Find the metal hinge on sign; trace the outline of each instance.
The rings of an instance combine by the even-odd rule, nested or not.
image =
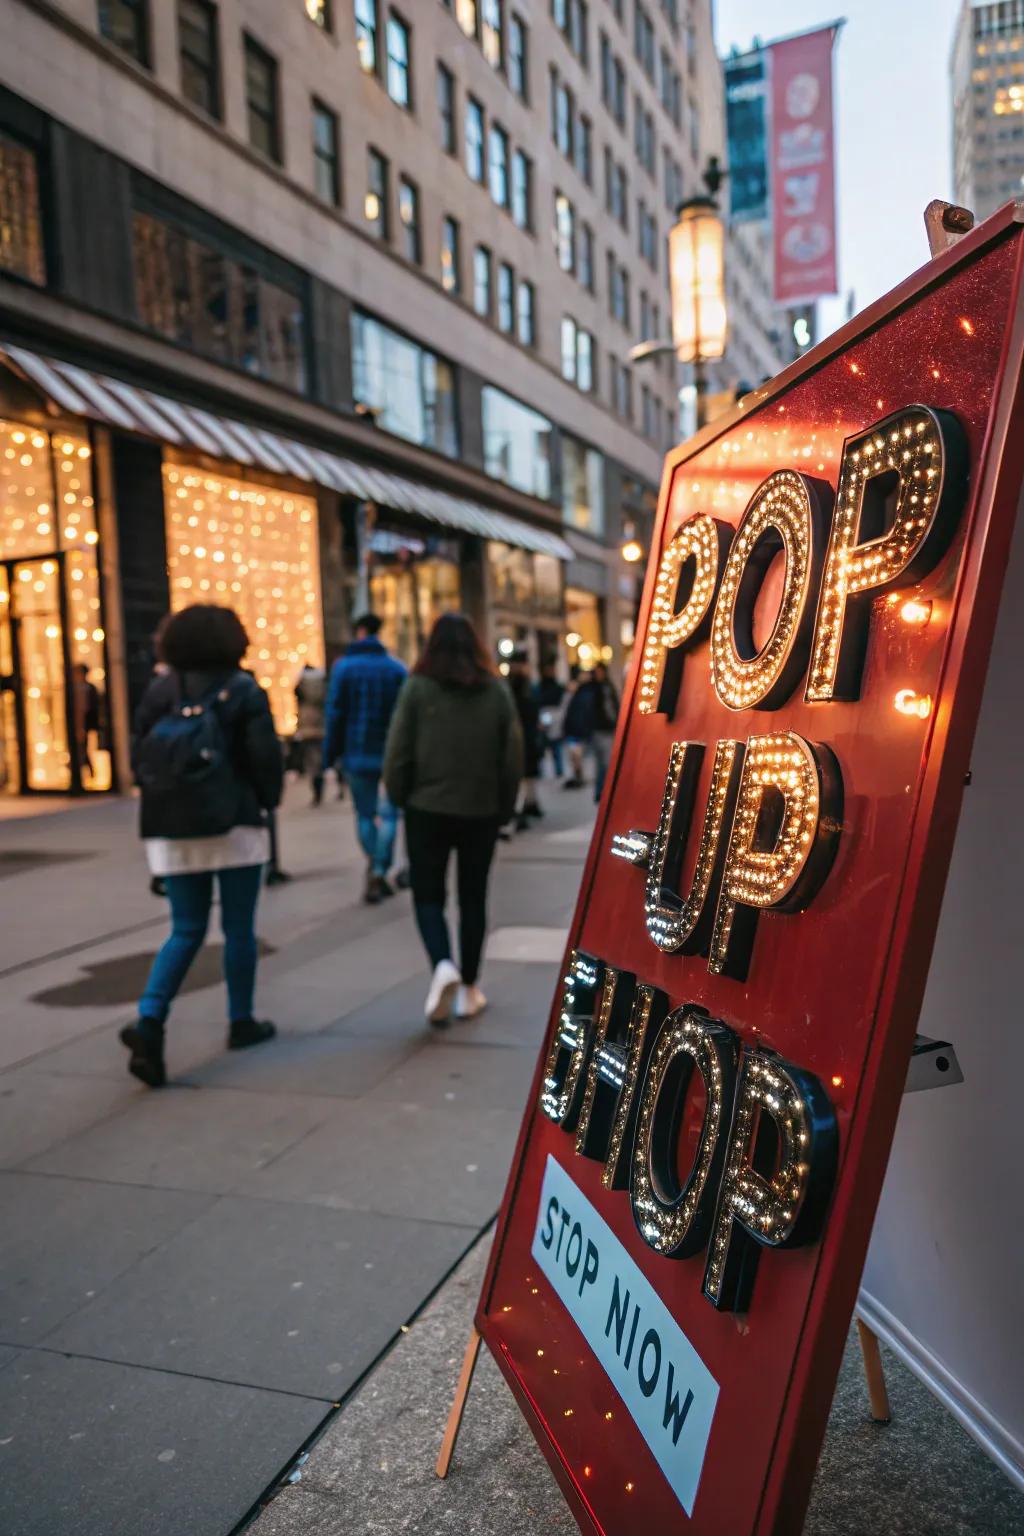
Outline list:
[[[954,1048],[949,1042],[939,1041],[920,1034],[916,1035],[904,1091],[907,1093],[962,1083],[965,1079]]]

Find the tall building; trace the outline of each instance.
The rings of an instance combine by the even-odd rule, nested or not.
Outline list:
[[[1006,201],[1024,196],[1024,0],[997,0],[997,4],[964,2],[958,21],[950,64],[953,102],[953,164],[955,202],[970,209],[982,220]]]

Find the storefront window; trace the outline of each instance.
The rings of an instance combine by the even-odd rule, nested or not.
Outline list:
[[[485,467],[487,473],[528,493],[546,500],[550,498],[551,490],[550,448],[552,425],[548,419],[492,386],[483,386],[482,401]]]
[[[34,151],[0,131],[0,270],[41,286],[46,282],[37,161]]]
[[[562,482],[563,516],[565,524],[595,536],[600,536],[604,528],[604,462],[602,454],[564,433],[562,440]]]
[[[138,316],[144,326],[187,348],[303,393],[307,390],[305,319],[301,296],[272,281],[253,268],[155,215],[136,211],[133,223],[135,291]]]
[[[399,529],[377,526],[370,538],[371,570],[370,586],[371,608],[382,620],[381,638],[384,644],[408,666],[414,665],[437,618],[441,613],[460,609],[459,547],[456,541],[442,538],[422,537]]]
[[[451,364],[368,316],[354,312],[352,320],[354,393],[357,402],[375,411],[378,426],[408,440],[453,456],[459,453],[453,371]]]
[[[279,735],[291,735],[296,725],[295,685],[303,665],[323,666],[324,651],[316,503],[312,497],[207,472],[195,465],[164,463],[165,522],[172,609],[176,611],[194,602],[211,602],[235,607],[250,636],[250,647],[245,663],[268,693]]]
[[[594,594],[577,588],[567,587],[565,594],[565,616],[566,628],[565,641],[570,664],[590,671],[599,661],[611,659],[611,651],[604,646],[599,598]]]
[[[90,791],[110,788],[111,770],[106,704],[105,646],[97,553],[98,540],[91,477],[91,449],[84,437],[68,434],[51,435],[17,422],[0,422],[0,788],[9,793],[31,790],[67,792],[78,785]]]
[[[532,556],[526,550],[492,540],[487,546],[491,573],[491,597],[496,607],[520,611],[525,615],[533,613],[535,598],[535,576]]]

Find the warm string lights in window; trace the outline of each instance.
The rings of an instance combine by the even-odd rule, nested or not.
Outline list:
[[[709,971],[741,978],[746,975],[758,910],[794,910],[807,901],[823,880],[834,854],[842,810],[842,789],[838,765],[829,748],[808,743],[794,732],[753,736],[748,739],[710,947]]]
[[[713,620],[711,647],[711,671],[714,688],[721,702],[733,710],[779,707],[791,693],[806,665],[813,614],[807,599],[820,569],[821,524],[826,510],[821,487],[801,474],[786,469],[772,474],[756,492],[741,521],[726,562]],[[784,586],[772,634],[760,651],[755,651],[753,637],[754,604],[764,576],[781,545],[785,560]]]
[[[689,640],[699,638],[706,628],[717,591],[731,529],[708,516],[698,514],[683,524],[665,549],[660,561],[644,649],[639,684],[639,709],[641,713],[673,712],[682,666],[681,647]],[[683,607],[676,612],[681,581],[688,564],[693,566],[692,584]]]
[[[684,851],[695,805],[697,781],[704,754],[704,746],[683,741],[672,746],[658,826],[654,839],[645,891],[645,918],[648,934],[656,945],[666,953],[700,949],[705,939],[706,922],[702,922],[709,893],[720,872],[724,847],[723,829],[735,803],[744,753],[740,742],[724,739],[717,744],[692,883],[685,899],[678,891]]]
[[[699,1252],[706,1242],[728,1139],[729,1120],[734,1093],[737,1050],[736,1038],[730,1030],[687,1006],[673,1011],[664,1023],[652,1049],[638,1113],[630,1191],[634,1219],[644,1239],[660,1254],[681,1258]],[[688,1178],[681,1186],[678,1173],[679,1129],[693,1070],[698,1071],[705,1091],[705,1106],[699,1141]]]
[[[267,691],[279,734],[290,735],[296,724],[295,682],[304,665],[322,666],[324,657],[315,499],[311,497],[207,472],[197,466],[164,464],[167,547],[172,606],[176,610],[195,602],[219,603],[237,610],[251,638],[245,663]]]
[[[576,1150],[579,1155],[603,1158],[602,1185],[608,1189],[625,1187],[629,1178],[628,1160],[623,1163],[623,1149],[632,1146],[630,1131],[634,1115],[635,1095],[652,1020],[663,1016],[667,1006],[665,996],[649,985],[636,986],[633,977],[626,978],[627,985],[619,989],[620,973],[607,966],[576,1135]]]
[[[745,1055],[729,1146],[729,1153],[721,1184],[704,1277],[704,1294],[718,1309],[746,1311],[756,1269],[757,1246],[792,1246],[812,1239],[821,1225],[838,1158],[835,1113],[816,1078],[776,1059],[770,1052],[757,1050]],[[766,1116],[774,1128],[774,1137],[764,1136]]]
[[[813,651],[805,696],[811,703],[858,696],[866,637],[867,597],[902,577],[916,578],[930,569],[943,550],[949,519],[941,515],[958,500],[951,492],[963,469],[962,433],[953,417],[916,405],[882,421],[847,444],[843,454],[837,500],[821,586]],[[887,527],[879,536],[858,543],[866,506],[874,494],[878,501],[890,494],[895,504],[889,516],[876,504],[875,517]]]
[[[574,1131],[579,1110],[584,1065],[589,1046],[598,989],[601,984],[603,966],[577,951],[573,951],[565,974],[560,1008],[541,1084],[540,1107],[547,1116],[566,1129]]]

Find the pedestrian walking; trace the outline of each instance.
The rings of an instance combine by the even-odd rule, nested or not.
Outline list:
[[[232,609],[200,603],[165,619],[157,635],[159,654],[167,669],[152,680],[139,706],[135,723],[134,766],[141,793],[141,830],[152,875],[164,881],[171,908],[172,932],[153,962],[134,1023],[122,1029],[119,1036],[130,1052],[129,1071],[152,1088],[165,1083],[164,1029],[169,1010],[207,933],[215,879],[219,890],[231,1050],[257,1045],[275,1035],[275,1025],[254,1018],[253,1007],[257,957],[255,915],[263,870],[269,857],[268,816],[280,801],[284,760],[265,691],[240,664],[250,642],[240,619]]]
[[[310,779],[313,806],[321,805],[325,775],[323,761],[327,675],[324,668],[305,665],[296,684],[297,723],[294,738],[296,749],[296,765],[301,775]]]
[[[549,662],[542,665],[540,677],[534,692],[539,711],[539,719],[541,734],[541,764],[550,753],[554,776],[560,780],[564,772],[563,749],[563,727],[566,686],[557,678],[555,663]]]
[[[578,723],[584,733],[581,739],[589,749],[595,766],[594,797],[596,802],[600,800],[607,771],[618,716],[619,700],[604,663],[598,663],[584,678],[576,692],[573,703],[578,713]]]
[[[72,670],[72,697],[75,737],[79,766],[90,781],[96,778],[92,747],[94,739],[98,737],[101,729],[101,697],[99,691],[89,678],[89,668],[83,663],[76,663]]]
[[[512,816],[523,764],[522,735],[513,701],[467,616],[447,612],[437,620],[416,668],[402,690],[389,735],[384,774],[389,797],[404,810],[412,892],[417,925],[434,970],[424,1008],[429,1022],[442,1026],[453,1012],[458,1019],[475,1017],[487,1004],[478,982],[485,933],[488,878],[500,826]],[[456,854],[459,916],[459,967],[454,964],[445,913],[447,869],[451,852]]]
[[[510,661],[508,684],[515,704],[523,741],[523,774],[521,788],[521,798],[516,818],[516,831],[528,830],[531,818],[540,818],[544,814],[538,798],[537,785],[543,751],[539,707],[531,680],[526,651],[516,651]]]
[[[580,789],[584,783],[583,772],[584,754],[590,740],[591,728],[590,695],[585,693],[580,695],[586,677],[575,672],[570,681],[563,707],[563,735],[568,756],[570,772],[563,785],[565,789]]]
[[[364,901],[374,905],[394,893],[388,877],[392,865],[399,813],[381,785],[386,739],[398,696],[407,674],[404,665],[388,653],[379,638],[381,620],[369,612],[356,620],[355,639],[332,669],[326,701],[323,764],[325,769],[340,759],[351,791],[359,840],[367,861]]]

